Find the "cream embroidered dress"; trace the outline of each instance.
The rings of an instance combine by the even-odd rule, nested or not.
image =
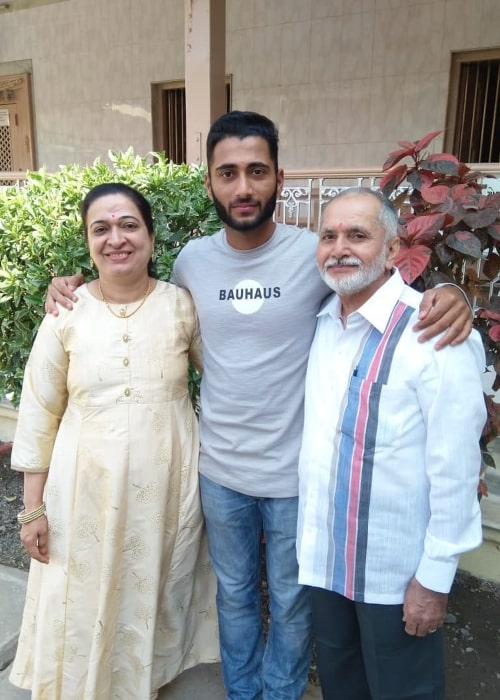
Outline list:
[[[13,468],[25,471],[48,471],[45,496],[49,529],[49,565],[32,560],[19,646],[10,676],[11,683],[32,690],[32,700],[149,700],[151,693],[194,664],[219,660],[215,608],[215,581],[209,565],[198,493],[198,431],[187,388],[188,355],[194,358],[200,348],[193,302],[186,291],[159,281],[139,311],[128,318],[117,318],[83,286],[73,312],[60,309],[59,317],[47,316],[42,323],[27,366],[12,459]]]

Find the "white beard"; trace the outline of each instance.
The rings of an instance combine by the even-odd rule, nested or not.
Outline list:
[[[348,296],[359,292],[366,288],[384,275],[386,268],[387,253],[385,248],[370,266],[366,266],[360,260],[354,257],[340,259],[331,258],[325,262],[323,268],[319,268],[320,275],[324,281],[332,290],[340,295]],[[328,269],[333,266],[343,264],[347,266],[357,266],[351,274],[336,278],[328,273]]]

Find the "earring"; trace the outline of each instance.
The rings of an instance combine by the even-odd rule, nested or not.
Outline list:
[[[91,256],[90,261],[90,265],[91,269],[93,269],[95,265],[93,258]]]

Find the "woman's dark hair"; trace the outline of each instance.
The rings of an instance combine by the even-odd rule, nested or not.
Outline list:
[[[87,222],[88,210],[93,203],[102,197],[115,194],[120,194],[126,197],[133,202],[139,211],[150,236],[154,236],[154,225],[151,207],[147,199],[137,190],[130,186],[123,183],[112,182],[98,185],[94,187],[87,193],[82,202],[81,207],[81,216],[86,236],[88,239]],[[155,278],[155,266],[152,259],[148,262],[148,274]]]
[[[206,146],[207,154],[207,162],[209,166],[212,160],[214,150],[217,144],[225,138],[234,137],[241,139],[253,136],[262,138],[267,142],[271,158],[277,171],[278,167],[278,130],[272,121],[265,116],[254,112],[234,110],[221,116],[212,125],[208,133]]]

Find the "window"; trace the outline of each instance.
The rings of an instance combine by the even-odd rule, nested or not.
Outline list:
[[[495,49],[452,53],[452,60],[445,149],[454,153],[462,162],[475,163],[485,163],[498,162],[500,158],[500,49]]]
[[[186,108],[185,85],[183,81],[152,84],[152,93],[153,151],[164,152],[167,158],[176,163],[182,163],[186,161]],[[226,110],[231,111],[231,86],[230,79],[226,77]]]

